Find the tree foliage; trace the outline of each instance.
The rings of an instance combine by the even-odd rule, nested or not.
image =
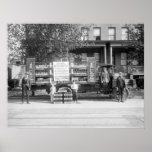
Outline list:
[[[144,65],[144,24],[130,24],[132,25],[128,25],[129,31],[128,30],[129,34],[128,32],[129,36],[129,41],[130,39],[129,43],[126,48],[129,50],[128,53],[128,60],[132,61],[134,60],[138,61],[139,65]],[[132,62],[128,63],[131,64],[132,64]]]
[[[36,59],[36,61],[48,61],[53,60],[56,58],[60,59],[61,58],[67,58],[69,50],[71,50],[75,48],[80,47],[82,46],[81,35],[80,25],[76,24],[26,24],[24,25],[25,29],[25,33],[26,39],[22,41],[22,49],[23,47],[26,51],[26,57],[35,57]]]
[[[25,33],[24,33],[25,31],[24,26],[20,24],[8,24],[8,60],[10,63],[13,59],[17,59],[21,58],[21,57],[23,54],[23,50],[21,48],[21,42],[24,38],[25,40]]]
[[[72,50],[76,48],[82,47],[85,41],[81,41],[81,31],[80,29],[81,25],[79,24],[9,24],[8,27],[8,45],[9,61],[16,58],[25,59],[28,57],[33,57],[37,59],[35,60],[39,62],[42,61],[48,61],[56,59],[65,58],[66,58],[70,55],[68,55],[69,50]]]

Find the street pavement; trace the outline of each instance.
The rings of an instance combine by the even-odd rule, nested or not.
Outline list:
[[[51,104],[48,99],[31,99],[30,104],[26,104],[26,101],[23,105],[20,98],[8,98],[8,127],[27,128],[144,128],[144,99],[129,99],[122,103],[120,103],[114,100],[110,99],[83,100],[79,100],[78,103],[67,102],[64,104],[57,102],[55,104]]]

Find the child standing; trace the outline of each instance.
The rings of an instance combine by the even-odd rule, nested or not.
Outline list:
[[[54,82],[52,82],[51,90],[50,95],[51,104],[52,103],[54,103],[54,93],[56,92],[56,88]]]

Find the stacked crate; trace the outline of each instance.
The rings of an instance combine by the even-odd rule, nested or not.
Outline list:
[[[72,91],[70,92],[56,92],[54,95],[54,102],[63,102],[61,103],[72,101],[73,99]]]

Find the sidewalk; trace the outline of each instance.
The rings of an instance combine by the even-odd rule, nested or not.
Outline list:
[[[53,104],[51,104],[49,100],[44,100],[46,99],[41,100],[41,99],[38,100],[34,99],[30,99],[30,104],[26,104],[26,100],[23,105],[20,99],[9,99],[8,102],[8,107],[12,107],[16,109],[21,108],[143,108],[144,106],[144,100],[142,99],[127,99],[124,103],[111,100],[78,100],[78,102],[77,103],[69,102],[65,102],[64,104],[61,102],[56,102]]]
[[[78,93],[78,98],[80,99],[87,100],[85,99],[90,100],[96,100],[96,99],[100,100],[105,99],[109,99],[109,96],[108,95],[98,94],[95,92],[89,92],[85,93]],[[144,90],[131,90],[130,92],[129,99],[144,99]],[[31,96],[31,91],[30,94],[30,98],[33,99],[45,99],[49,98],[49,96],[45,90],[38,90],[35,92],[35,96],[33,96],[35,97]],[[13,89],[15,90],[9,91],[8,92],[8,98],[20,98],[22,94],[21,91],[22,90]]]

